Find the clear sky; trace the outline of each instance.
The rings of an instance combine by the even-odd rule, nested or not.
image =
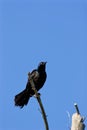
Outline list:
[[[71,125],[70,121],[67,114],[67,110],[71,115],[75,112],[74,103],[77,102],[81,113],[83,116],[87,116],[87,105],[86,101],[87,97],[87,1],[85,0],[0,0],[0,130],[44,130],[44,125],[37,101],[33,96],[26,107],[22,109],[14,106],[14,96],[21,91],[26,87],[27,78],[27,74],[37,67],[40,61],[48,61],[46,69],[48,77],[46,82],[44,86],[40,91],[42,100],[47,116],[50,130],[67,130]],[[87,120],[86,118],[85,124],[87,124]]]

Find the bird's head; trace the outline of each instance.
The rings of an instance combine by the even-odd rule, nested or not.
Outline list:
[[[38,71],[45,71],[46,63],[48,62],[40,62],[38,66]]]

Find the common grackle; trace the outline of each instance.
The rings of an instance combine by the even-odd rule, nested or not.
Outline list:
[[[41,87],[42,89],[42,87],[44,84],[46,80],[47,75],[45,70],[46,66],[46,62],[40,62],[37,69],[34,69],[30,74],[32,78],[35,85],[35,87],[37,90],[38,91]],[[23,91],[16,95],[14,101],[15,101],[15,105],[21,107],[21,108],[25,105],[27,105],[30,97],[31,97],[35,94],[33,89],[32,88],[31,84],[30,83],[29,78],[26,85],[26,87]]]

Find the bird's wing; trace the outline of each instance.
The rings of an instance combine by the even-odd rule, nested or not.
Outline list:
[[[39,77],[39,74],[37,70],[36,69],[34,70],[29,74],[31,74],[31,78],[35,81],[37,81]]]

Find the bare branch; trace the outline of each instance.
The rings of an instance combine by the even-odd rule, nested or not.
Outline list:
[[[74,103],[74,105],[76,109],[77,114],[80,114],[79,109],[77,103]]]
[[[32,78],[30,73],[28,73],[29,79],[31,85],[33,90],[34,90],[36,97],[37,100],[41,109],[41,111],[44,122],[46,130],[49,130],[49,128],[47,120],[45,111],[40,97],[40,93],[39,95],[36,89]]]
[[[75,112],[72,116],[72,123],[71,130],[85,130],[84,118],[80,115],[79,109],[76,103],[74,105],[76,109],[76,114]]]

